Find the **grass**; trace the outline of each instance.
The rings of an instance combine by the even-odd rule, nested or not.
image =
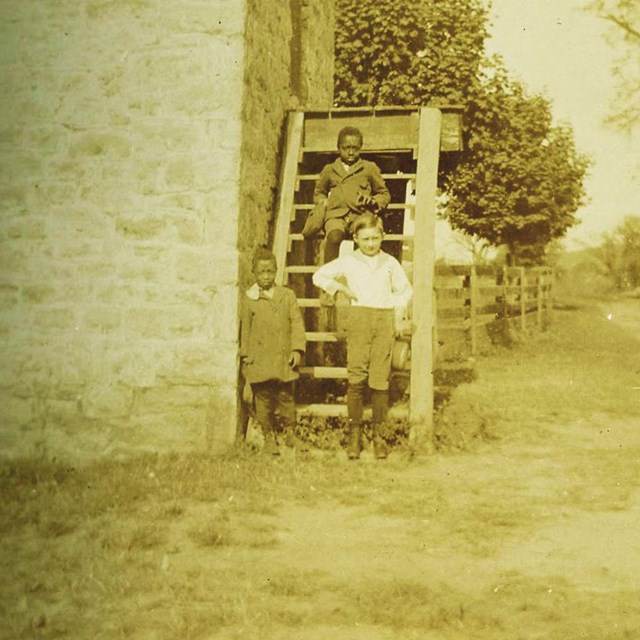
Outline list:
[[[620,586],[594,596],[569,577],[532,575],[500,566],[503,549],[525,545],[538,526],[559,526],[573,513],[627,513],[634,508],[634,489],[640,482],[637,443],[627,425],[640,408],[638,342],[633,333],[608,321],[600,308],[557,312],[552,330],[479,360],[477,379],[458,387],[440,416],[437,432],[440,455],[412,457],[405,449],[383,463],[348,463],[331,448],[331,437],[322,439],[329,450],[304,458],[290,454],[273,461],[243,448],[217,458],[204,454],[148,455],[127,461],[105,461],[75,468],[60,462],[25,460],[0,464],[0,533],[2,537],[0,592],[0,638],[20,640],[30,638],[298,638],[426,638],[496,640],[501,639],[630,638],[640,627],[637,593]]]

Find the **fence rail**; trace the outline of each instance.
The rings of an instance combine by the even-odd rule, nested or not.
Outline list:
[[[544,330],[551,320],[553,271],[547,267],[508,267],[500,268],[466,265],[436,266],[435,289],[435,342],[438,347],[438,360],[466,352],[473,356],[477,355],[480,338],[487,333],[487,326],[499,323],[516,323],[521,330]]]

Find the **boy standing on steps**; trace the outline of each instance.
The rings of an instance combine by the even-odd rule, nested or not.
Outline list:
[[[381,436],[382,426],[386,423],[389,403],[388,394],[392,352],[395,338],[401,335],[403,318],[413,291],[403,268],[395,258],[381,250],[383,228],[381,219],[369,212],[357,217],[353,225],[354,240],[358,248],[353,254],[340,257],[322,266],[314,273],[313,283],[331,295],[342,291],[351,301],[347,324],[347,364],[348,382],[347,401],[349,424],[349,440],[347,452],[350,459],[358,459],[361,449],[361,434],[365,385],[370,386],[373,418],[374,454],[379,459],[387,457],[387,447]]]
[[[326,239],[324,258],[324,264],[338,257],[340,244],[347,234],[352,231],[352,225],[359,215],[368,212],[377,214],[389,204],[390,194],[382,177],[379,167],[374,163],[360,158],[360,152],[363,145],[363,136],[360,130],[354,127],[344,127],[339,132],[337,142],[339,156],[334,162],[327,165],[322,169],[314,191],[314,202],[317,207],[324,207],[324,228]]]
[[[245,292],[242,307],[240,354],[244,378],[251,386],[255,404],[256,418],[263,431],[265,439],[264,452],[273,455],[279,455],[277,435],[278,431],[275,416],[277,410],[284,431],[287,445],[306,451],[306,446],[296,436],[294,431],[296,422],[295,407],[293,392],[293,381],[299,377],[297,369],[306,345],[304,325],[294,292],[287,287],[275,285],[277,266],[276,259],[272,252],[265,248],[259,248],[253,257],[253,272],[256,282]]]

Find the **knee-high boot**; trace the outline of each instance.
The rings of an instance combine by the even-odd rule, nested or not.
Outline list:
[[[348,459],[358,459],[361,451],[361,434],[364,403],[363,394],[364,396],[364,383],[357,383],[355,384],[350,384],[347,393],[347,402],[349,422],[349,429],[347,451]]]
[[[384,390],[373,390],[371,397],[373,420],[372,430],[373,434],[374,454],[377,459],[383,459],[387,457],[388,453],[387,445],[382,436],[382,430],[387,421],[388,407],[389,402],[388,395],[388,391]]]

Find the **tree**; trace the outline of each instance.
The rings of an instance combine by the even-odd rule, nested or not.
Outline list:
[[[487,61],[484,54],[484,42],[487,36],[487,10],[480,0],[420,0],[404,3],[393,0],[338,0],[338,26],[336,36],[336,103],[343,106],[379,105],[460,104],[464,109],[467,148],[446,184],[448,199],[447,214],[453,227],[494,244],[507,243],[518,257],[540,258],[546,243],[563,234],[576,220],[574,215],[583,198],[582,180],[586,169],[586,160],[576,152],[570,127],[552,127],[549,103],[540,96],[528,96],[521,86],[509,80],[507,72],[498,60]]]
[[[611,234],[606,234],[603,243],[600,248],[602,258],[619,288],[631,288],[640,287],[640,216],[626,216]]]
[[[470,92],[467,104],[469,126],[462,161],[448,177],[448,217],[453,227],[487,240],[495,245],[506,244],[513,259],[522,264],[540,262],[549,243],[565,234],[566,230],[577,222],[575,213],[584,200],[583,180],[588,166],[588,158],[576,152],[572,130],[567,126],[553,126],[550,105],[542,96],[529,96],[523,86],[509,80],[508,74],[497,59]]]
[[[482,60],[486,32],[487,13],[483,3],[478,0],[411,0],[405,3],[394,0],[338,0],[338,22],[336,32],[336,74],[335,100],[342,106],[385,105],[411,105],[431,103],[459,104],[465,101],[466,89],[473,82]]]
[[[640,123],[640,54],[640,3],[636,0],[595,0],[588,5],[589,9],[613,27],[610,39],[614,47],[620,51],[620,55],[613,69],[613,73],[617,80],[617,96],[615,109],[609,120],[613,124],[624,130],[630,130]]]

